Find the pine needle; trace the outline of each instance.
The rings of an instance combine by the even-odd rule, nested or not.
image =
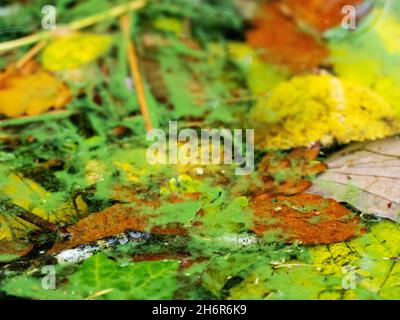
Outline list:
[[[129,16],[125,15],[120,17],[120,24],[123,35],[127,46],[129,63],[134,82],[139,104],[139,106],[145,122],[146,131],[150,131],[152,128],[151,120],[146,100],[144,87],[139,65],[138,58],[136,53],[136,49],[134,43],[130,38],[130,28],[131,22]]]

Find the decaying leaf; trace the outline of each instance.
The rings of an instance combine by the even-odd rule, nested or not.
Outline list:
[[[398,133],[400,129],[400,120],[391,106],[381,97],[370,89],[347,82],[330,75],[309,75],[295,77],[289,81],[281,83],[274,89],[269,97],[260,100],[251,112],[251,117],[256,125],[256,143],[262,148],[287,149],[300,146],[308,146],[318,141],[325,145],[331,144],[335,141],[342,143],[378,139]]]
[[[63,35],[54,39],[45,49],[42,55],[42,62],[45,69],[53,71],[57,71],[69,69],[76,69],[96,59],[103,54],[104,54],[111,44],[112,38],[107,35],[101,35],[90,33],[73,33],[69,34]]]
[[[71,99],[71,93],[68,87],[62,82],[49,73],[43,70],[36,64],[31,64],[28,68],[13,71],[0,77],[0,115],[2,115],[13,118],[25,115],[36,115],[47,111],[52,108],[59,109],[66,105]]]
[[[347,202],[365,214],[369,214],[398,221],[400,221],[400,177],[399,173],[400,161],[400,139],[396,137],[376,141],[354,144],[334,154],[327,160],[328,170],[324,173],[314,180],[314,185],[306,192],[331,197],[339,201]]]
[[[274,232],[278,231],[279,237],[285,241],[292,242],[297,240],[304,244],[324,244],[335,243],[345,241],[363,232],[363,226],[358,217],[352,212],[333,200],[314,195],[305,194],[292,196],[278,196],[274,197],[266,194],[252,198],[251,205],[255,215],[255,223],[253,229],[257,234],[262,235],[268,232]]]

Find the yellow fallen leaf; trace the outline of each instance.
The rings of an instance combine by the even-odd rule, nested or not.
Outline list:
[[[259,147],[264,148],[289,149],[294,147],[307,146],[318,141],[327,146],[335,141],[342,143],[348,143],[352,141],[359,141],[372,140],[389,136],[400,132],[400,120],[390,104],[369,88],[353,84],[330,75],[308,75],[306,76],[298,76],[280,84],[273,89],[269,97],[260,100],[251,113],[251,118],[256,127],[256,142]]]
[[[36,115],[47,111],[52,108],[59,109],[71,100],[71,94],[69,88],[62,82],[49,73],[39,68],[35,68],[27,74],[23,72],[14,72],[10,75],[0,79],[0,114],[13,118],[25,115]]]
[[[55,71],[79,68],[80,67],[96,59],[103,54],[104,54],[111,44],[112,38],[107,35],[100,35],[89,33],[72,33],[61,37],[55,38],[44,50],[42,57],[43,66],[48,70]]]
[[[57,193],[52,193],[47,191],[41,186],[34,181],[16,173],[11,173],[8,167],[4,166],[0,166],[0,194],[10,200],[11,202],[52,223],[69,222],[75,218],[78,213],[75,210],[72,200],[66,201],[62,198],[58,197]],[[0,212],[0,240],[4,239],[9,240],[19,239],[27,237],[28,233],[38,228],[33,225],[17,217],[11,215],[6,212]],[[81,197],[77,197],[76,204],[81,214],[87,212],[87,206]]]

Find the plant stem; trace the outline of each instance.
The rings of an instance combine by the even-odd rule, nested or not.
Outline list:
[[[145,6],[147,0],[136,0],[125,4],[119,5],[105,12],[97,14],[72,22],[66,26],[65,26],[67,30],[76,31],[85,28],[103,21],[109,19],[117,17],[127,12],[132,11],[138,10]],[[0,44],[0,53],[9,50],[24,46],[35,43],[39,41],[47,40],[53,36],[56,31],[43,31],[32,35],[17,39],[1,43]]]
[[[42,114],[31,116],[26,116],[18,118],[12,119],[0,120],[0,127],[22,125],[27,123],[43,121],[66,118],[74,114],[74,112],[70,110],[57,110],[55,111],[49,112]]]

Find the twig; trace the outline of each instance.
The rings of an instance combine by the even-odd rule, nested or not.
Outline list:
[[[41,229],[49,232],[54,233],[58,231],[58,227],[54,224],[27,210],[15,204],[11,203],[8,203],[4,205],[6,209],[13,213],[18,217],[32,224]]]
[[[46,45],[47,41],[44,40],[38,43],[29,50],[20,60],[16,62],[15,66],[17,69],[21,69],[23,67],[39,53],[42,48]]]
[[[145,91],[139,67],[138,59],[135,46],[133,42],[130,38],[130,26],[131,24],[130,17],[126,15],[120,17],[120,25],[127,47],[129,63],[132,75],[134,79],[134,83],[136,92],[138,98],[139,106],[145,122],[146,131],[150,131],[152,128],[151,120],[147,104],[145,95]]]
[[[105,20],[117,17],[127,12],[132,11],[138,10],[145,6],[147,0],[136,0],[129,3],[120,5],[110,9],[110,10],[72,22],[64,27],[68,30],[72,31],[76,31],[90,26],[98,23]],[[56,31],[43,31],[32,35],[17,39],[1,43],[0,44],[0,53],[9,50],[34,43],[51,38]]]

